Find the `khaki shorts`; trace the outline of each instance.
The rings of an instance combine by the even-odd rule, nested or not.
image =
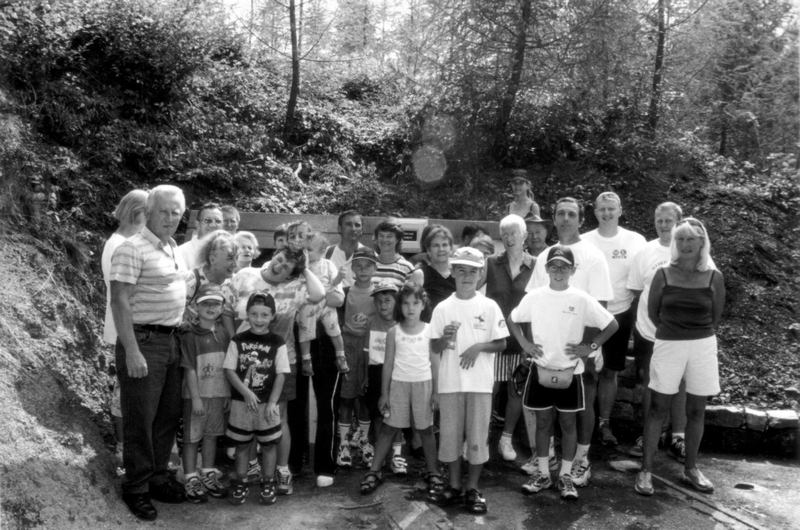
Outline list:
[[[491,393],[445,393],[439,395],[440,425],[440,435],[439,460],[445,463],[450,463],[461,457],[464,439],[466,433],[467,449],[467,459],[470,465],[479,465],[489,461],[489,453],[488,440],[492,397]]]
[[[184,443],[198,443],[202,440],[204,436],[220,436],[225,434],[226,421],[225,414],[225,405],[229,398],[216,397],[218,398],[201,398],[205,413],[199,416],[192,413],[192,403],[191,399],[184,399],[183,419],[184,439]]]
[[[431,406],[432,386],[432,380],[417,382],[407,382],[392,380],[390,384],[389,395],[390,416],[384,419],[384,423],[395,428],[409,428],[413,418],[413,427],[418,430],[423,430],[433,425],[433,411]]]
[[[267,403],[259,403],[255,411],[250,411],[244,401],[236,400],[231,400],[230,414],[226,436],[238,444],[247,443],[255,437],[260,444],[276,443],[280,439],[282,431],[279,413],[273,417],[266,414]]]

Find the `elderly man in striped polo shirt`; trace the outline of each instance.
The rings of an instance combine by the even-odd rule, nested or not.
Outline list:
[[[176,253],[177,247],[172,237],[185,211],[185,199],[181,189],[170,185],[159,185],[150,192],[147,199],[145,228],[122,244],[113,254],[110,278],[112,311],[118,334],[116,349],[116,363],[120,384],[123,421],[123,461],[126,473],[123,485],[123,499],[135,517],[152,521],[158,516],[150,498],[163,502],[177,503],[185,501],[184,488],[168,471],[167,466],[181,411],[181,387],[180,354],[175,331],[182,319],[186,299],[185,268]]]

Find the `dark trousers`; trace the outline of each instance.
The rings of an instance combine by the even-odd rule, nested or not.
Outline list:
[[[182,376],[177,336],[149,331],[136,331],[135,335],[139,348],[147,363],[148,373],[144,378],[128,378],[124,349],[118,341],[116,348],[116,363],[121,395],[121,409],[123,421],[123,463],[126,472],[122,487],[124,493],[147,493],[150,485],[160,484],[168,479],[168,464],[182,410],[181,390]]]
[[[312,380],[317,406],[317,425],[314,452],[314,474],[333,476],[336,469],[334,452],[336,435],[336,413],[339,405],[340,375],[336,366],[335,351],[332,342],[320,326],[317,334],[320,338],[312,342],[312,362],[314,373]]]

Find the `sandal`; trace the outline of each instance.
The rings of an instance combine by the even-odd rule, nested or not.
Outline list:
[[[391,460],[390,467],[393,473],[397,475],[407,475],[407,462],[405,458],[401,455],[394,455]]]
[[[427,490],[429,495],[434,496],[442,492],[446,488],[446,483],[442,477],[439,473],[428,472],[425,476],[425,479],[427,483]]]
[[[370,471],[365,474],[360,486],[360,490],[362,495],[366,495],[372,493],[380,486],[383,481],[382,474],[379,472]]]
[[[441,491],[429,494],[429,500],[434,503],[440,506],[447,506],[463,502],[463,494],[461,490],[448,485],[446,485]]]
[[[477,489],[470,489],[466,494],[464,502],[468,511],[475,514],[485,514],[487,510],[486,500]]]

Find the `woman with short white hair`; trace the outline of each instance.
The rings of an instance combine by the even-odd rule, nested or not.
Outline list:
[[[725,288],[722,274],[714,268],[710,256],[710,241],[705,227],[699,220],[690,217],[682,220],[673,229],[670,250],[671,257],[670,264],[658,270],[653,278],[647,303],[649,317],[656,326],[654,350],[650,365],[650,381],[651,403],[644,430],[644,450],[642,468],[636,478],[635,490],[642,495],[653,495],[651,470],[663,421],[670,408],[672,397],[677,394],[681,381],[685,380],[687,396],[686,406],[687,420],[685,443],[686,455],[682,480],[697,490],[706,493],[713,491],[713,484],[697,469],[697,456],[704,429],[704,414],[707,397],[720,393],[716,331],[722,315],[725,297]]]

